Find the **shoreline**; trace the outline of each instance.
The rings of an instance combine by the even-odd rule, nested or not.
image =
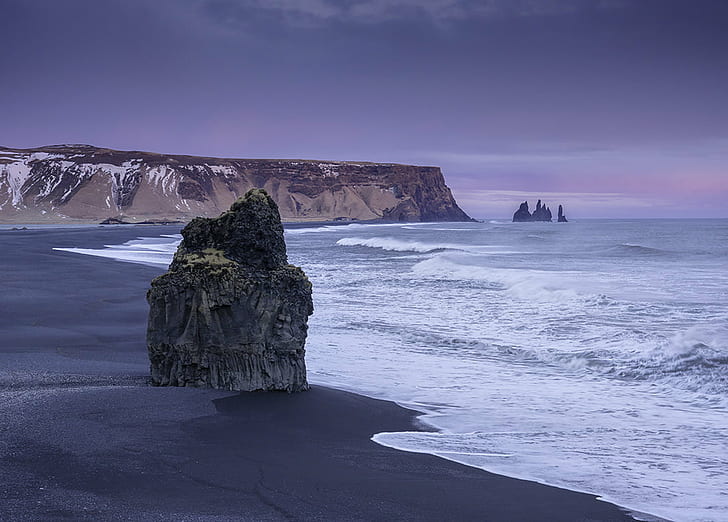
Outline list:
[[[150,223],[130,223],[106,224],[91,222],[81,222],[71,223],[65,222],[48,223],[8,222],[0,222],[0,232],[18,232],[30,230],[111,230],[147,230],[160,227],[171,229],[181,230],[188,222]],[[313,221],[282,221],[283,229],[300,229],[312,227],[328,227],[345,226],[354,224],[363,225],[381,225],[424,224],[429,222],[398,222],[379,219],[380,220],[354,220],[348,221],[338,220],[334,221],[330,220],[326,221],[317,220]],[[452,223],[468,223],[466,222],[448,222]]]
[[[0,223],[0,230],[22,230],[22,227],[34,227],[34,229],[77,228],[97,227],[120,228],[136,226],[146,227],[165,226],[183,228],[191,219],[184,221],[150,221],[111,223],[105,223],[96,221],[82,220],[56,221],[24,221],[6,220]],[[421,221],[407,221],[403,222],[381,218],[364,220],[354,219],[322,219],[314,218],[308,219],[303,218],[296,220],[282,220],[283,227],[300,228],[311,226],[335,226],[355,224],[401,224],[426,223]],[[442,223],[470,223],[467,221],[435,221]]]
[[[494,474],[432,455],[392,449],[369,439],[378,432],[423,430],[418,412],[390,402],[318,385],[304,394],[239,394],[214,390],[139,386],[148,371],[144,338],[146,318],[145,288],[160,268],[52,251],[51,247],[97,247],[136,238],[138,228],[0,231],[5,248],[0,253],[0,267],[7,276],[5,291],[0,301],[8,312],[0,317],[4,340],[0,353],[0,395],[13,394],[21,400],[0,406],[4,426],[0,440],[1,482],[9,502],[0,508],[0,516],[16,519],[180,516],[190,520],[255,518],[354,519],[393,518],[434,520],[447,518],[509,520],[563,519],[630,520],[620,508],[589,495]],[[170,226],[159,226],[159,233],[169,233]]]

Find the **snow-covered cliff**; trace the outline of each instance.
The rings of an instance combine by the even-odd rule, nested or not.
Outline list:
[[[217,216],[251,188],[265,188],[276,201],[285,221],[318,221],[339,219],[411,221],[466,221],[470,219],[457,205],[438,168],[393,164],[291,160],[225,159],[112,150],[83,145],[60,145],[28,149],[0,148],[0,222],[32,223],[37,222],[98,222],[108,218],[118,218],[132,222],[152,220],[188,220],[196,216]]]

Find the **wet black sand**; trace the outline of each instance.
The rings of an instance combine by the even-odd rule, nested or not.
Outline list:
[[[88,519],[177,520],[630,520],[616,507],[586,495],[487,473],[428,455],[406,453],[377,445],[368,439],[378,431],[415,430],[415,414],[392,403],[322,387],[303,394],[238,394],[210,390],[155,388],[146,386],[147,362],[144,341],[146,315],[145,290],[161,269],[50,250],[55,246],[92,248],[145,236],[176,232],[173,227],[146,226],[55,230],[0,231],[0,520]]]

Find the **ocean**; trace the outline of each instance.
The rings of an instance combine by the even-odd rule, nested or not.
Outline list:
[[[593,494],[632,510],[674,520],[728,520],[728,220],[586,220],[567,223],[515,223],[493,220],[480,223],[365,224],[290,227],[285,231],[290,262],[302,267],[313,283],[315,312],[311,318],[306,356],[310,381],[394,401],[423,412],[422,420],[438,431],[379,433],[372,438],[377,443],[408,451],[429,453],[497,473]],[[174,234],[144,238],[101,249],[63,249],[70,251],[166,267],[181,236]]]

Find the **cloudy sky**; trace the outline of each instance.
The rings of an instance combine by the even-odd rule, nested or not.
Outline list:
[[[728,3],[724,0],[27,0],[0,0],[0,146],[23,147],[62,143],[86,143],[113,148],[232,157],[297,158],[379,161],[439,165],[461,206],[475,217],[506,217],[522,200],[540,197],[555,205],[563,202],[571,217],[728,217]]]

